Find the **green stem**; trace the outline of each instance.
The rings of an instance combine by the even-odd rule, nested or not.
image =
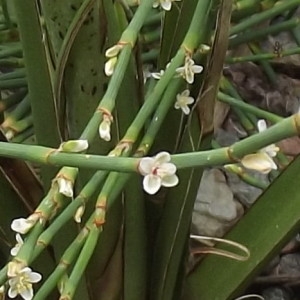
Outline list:
[[[273,7],[272,8],[255,15],[250,18],[248,18],[240,23],[232,27],[230,31],[230,35],[232,35],[237,34],[246,30],[257,24],[269,19],[273,18],[274,16],[278,15],[283,12],[293,8],[299,5],[300,1],[298,0],[290,0],[288,1],[283,1],[279,2]]]
[[[271,35],[277,34],[283,31],[289,30],[298,26],[299,22],[300,22],[300,18],[293,18],[293,19],[286,21],[282,22],[278,24],[267,27],[261,28],[258,30],[250,30],[238,35],[234,38],[229,40],[229,47],[232,48],[244,43],[250,42],[254,40],[265,38],[266,36]],[[300,5],[300,1],[298,0],[298,1]]]
[[[12,89],[23,88],[27,86],[27,79],[25,78],[16,78],[14,79],[4,80],[0,81],[0,89]]]
[[[90,229],[90,230],[89,234],[87,238],[79,256],[76,261],[75,265],[69,278],[67,281],[62,294],[59,300],[63,300],[72,299],[75,292],[77,286],[80,280],[93,253],[97,243],[100,232],[100,229],[94,226]]]
[[[274,123],[280,122],[283,118],[267,111],[265,111],[261,109],[246,103],[238,99],[229,96],[221,92],[218,92],[218,99],[223,102],[235,107],[239,108],[245,112],[253,114],[258,117],[261,118],[266,119]]]
[[[226,63],[233,64],[233,63],[248,62],[248,61],[255,62],[262,60],[270,60],[292,55],[296,54],[300,54],[300,48],[298,47],[296,48],[288,49],[284,51],[280,52],[280,54],[272,53],[261,53],[253,55],[244,56],[238,57],[227,57],[226,59]]]
[[[296,114],[279,122],[261,133],[253,135],[245,139],[234,144],[229,148],[225,147],[220,149],[179,154],[172,155],[172,162],[176,164],[178,169],[187,168],[209,166],[220,165],[234,162],[244,156],[288,137],[294,136],[299,134],[300,122],[300,114]],[[139,159],[127,157],[115,157],[96,155],[75,154],[58,152],[53,149],[39,146],[23,145],[17,145],[0,142],[0,156],[21,159],[43,164],[77,167],[115,171],[122,172],[136,172]]]

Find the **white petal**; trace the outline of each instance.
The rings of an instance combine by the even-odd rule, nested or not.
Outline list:
[[[162,164],[170,161],[171,159],[170,154],[168,152],[164,151],[163,151],[159,153],[155,156],[154,160],[155,158],[155,163],[158,164]]]
[[[16,240],[18,244],[23,244],[23,240],[20,234],[17,233],[16,236]]]
[[[13,256],[16,256],[18,253],[20,249],[23,244],[23,240],[20,234],[18,232],[16,235],[16,240],[17,242],[15,246],[10,250],[10,254]]]
[[[186,97],[186,104],[188,105],[193,104],[195,100],[194,99],[193,97]]]
[[[108,119],[103,119],[103,120],[100,125],[99,128],[99,134],[102,139],[106,141],[110,141],[111,139],[110,129],[111,123]]]
[[[40,274],[36,272],[30,272],[28,275],[29,278],[31,283],[35,283],[39,282],[42,278],[41,274]]]
[[[158,0],[154,2],[152,6],[153,8],[157,8],[159,5],[159,1]]]
[[[74,219],[76,223],[81,223],[82,216],[84,212],[85,209],[84,206],[80,206],[76,211],[75,216],[74,214]]]
[[[17,290],[15,286],[10,286],[9,291],[8,289],[8,294],[9,298],[15,298],[18,294]]]
[[[159,72],[155,72],[151,73],[151,76],[155,79],[159,80],[162,76],[164,73],[164,71],[162,70]]]
[[[178,100],[177,103],[176,101],[174,105],[175,109],[181,109],[181,105],[180,107]]]
[[[106,57],[111,58],[117,56],[124,46],[122,45],[116,44],[118,45],[115,45],[111,47],[106,50],[105,55]]]
[[[241,161],[242,165],[247,168],[250,169],[256,170],[264,174],[270,173],[269,172],[273,169],[277,169],[277,166],[273,160],[268,154],[264,153],[256,153],[254,154],[250,154],[245,156]]]
[[[25,300],[31,300],[33,297],[33,290],[31,285],[29,288],[28,286],[28,288],[21,291],[20,293],[21,297]]]
[[[104,71],[107,76],[111,76],[113,74],[115,67],[115,66],[117,62],[117,57],[114,57],[110,59],[105,63],[104,70]]]
[[[176,72],[180,74],[183,74],[185,71],[185,67],[180,67],[176,69]]]
[[[198,65],[194,65],[193,67],[192,65],[192,72],[198,74],[196,73],[201,73],[203,70],[203,66]]]
[[[274,144],[272,144],[266,147],[261,150],[262,151],[266,152],[270,157],[276,157],[276,156],[279,151],[281,149]]]
[[[55,180],[57,181],[59,188],[59,192],[67,197],[73,198],[73,183],[69,180],[65,178],[61,177],[60,177]]]
[[[162,179],[162,186],[167,187],[172,187],[177,185],[179,181],[178,177],[176,175],[173,175],[169,176],[164,176]]]
[[[172,6],[172,2],[167,0],[168,1],[163,1],[161,2],[161,6],[164,10],[169,11],[170,11]]]
[[[153,166],[154,168],[155,160],[153,158],[147,157],[145,157],[141,159],[138,167],[139,172],[143,175],[146,175],[151,173],[152,171]]]
[[[160,165],[157,171],[159,176],[171,175],[175,174],[177,169],[175,165],[172,163],[164,163]]]
[[[87,149],[89,145],[87,140],[70,140],[65,142],[64,142],[60,145],[59,150],[61,151],[79,153],[77,152],[81,152]]]
[[[145,176],[143,182],[143,187],[145,191],[149,194],[153,195],[153,194],[157,193],[161,186],[161,178],[158,176],[150,174],[150,175]]]
[[[189,115],[190,111],[190,108],[187,106],[182,106],[181,108],[183,112],[185,115]]]
[[[187,89],[185,90],[180,94],[176,95],[178,96],[187,97],[190,95],[190,91]]]
[[[260,119],[259,121],[258,119],[257,125],[258,131],[261,132],[266,130],[267,129],[267,125],[265,120],[264,119]]]
[[[11,228],[14,231],[18,233],[25,234],[31,229],[34,224],[34,222],[27,220],[29,219],[22,218],[18,218],[20,219],[15,219],[12,221]]]
[[[194,73],[189,70],[188,69],[185,75],[185,78],[188,83],[191,84],[194,82]]]
[[[18,253],[20,249],[20,247],[21,246],[18,245],[14,246],[12,249],[11,247],[10,254],[13,256],[17,256]]]

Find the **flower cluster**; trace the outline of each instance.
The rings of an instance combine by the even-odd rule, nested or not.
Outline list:
[[[243,157],[241,161],[242,165],[247,168],[250,169],[256,170],[264,174],[268,173],[272,170],[276,170],[277,166],[273,159],[276,156],[279,149],[275,144],[272,144],[260,150],[256,153],[247,155]],[[265,121],[266,120],[259,120],[257,123],[257,127],[259,132],[265,131],[267,129],[267,125]]]
[[[145,191],[149,194],[153,195],[153,194],[157,193],[161,186],[168,187],[172,187],[177,185],[179,180],[175,173],[176,173],[176,166],[172,163],[170,163],[171,158],[169,152],[160,152],[154,157],[145,157],[141,159],[138,168],[139,172],[144,176],[143,183],[143,187]]]

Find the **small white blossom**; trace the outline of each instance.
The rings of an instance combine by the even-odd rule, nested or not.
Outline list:
[[[124,48],[125,44],[124,44],[119,43],[111,47],[106,50],[105,55],[105,56],[110,59],[105,63],[104,70],[105,74],[108,76],[112,76],[113,73],[116,65],[117,63],[117,58],[121,50]]]
[[[161,72],[152,72],[151,75],[153,78],[159,80],[161,78],[165,71],[163,70],[159,71]]]
[[[55,179],[55,181],[58,185],[59,193],[65,195],[67,197],[73,198],[73,182],[70,180],[66,178],[62,177],[59,177]]]
[[[153,8],[158,8],[156,7],[161,6],[164,10],[169,11],[170,11],[172,6],[172,2],[177,1],[182,1],[180,0],[155,0],[154,5],[153,3]]]
[[[111,139],[111,132],[110,134],[112,118],[105,114],[103,116],[103,119],[99,127],[99,134],[102,139],[106,141],[110,141]]]
[[[89,146],[87,140],[69,140],[67,141],[62,143],[59,148],[58,151],[67,152],[72,152],[76,153],[85,151]]]
[[[25,234],[35,225],[39,218],[38,214],[32,214],[32,215],[27,218],[28,219],[22,218],[14,219],[11,224],[11,229],[16,232],[21,234]]]
[[[270,172],[272,170],[276,170],[277,166],[273,160],[267,153],[259,152],[258,153],[246,155],[242,160],[241,162],[244,167],[261,172],[262,174],[266,174]]]
[[[161,186],[168,187],[172,187],[178,184],[178,178],[175,173],[176,173],[176,166],[172,163],[170,163],[171,158],[169,152],[160,152],[154,157],[145,157],[141,159],[138,168],[140,173],[144,176],[143,183],[143,187],[145,191],[149,194],[155,194],[159,190]]]
[[[124,46],[124,44],[117,44],[107,49],[105,53],[105,56],[108,58],[116,57],[123,48]]]
[[[203,67],[199,65],[195,65],[195,63],[193,59],[192,59],[188,56],[186,56],[185,61],[185,63],[183,67],[180,67],[176,69],[176,72],[182,76],[189,84],[192,84],[194,81],[194,74],[200,73],[203,71]]]
[[[27,267],[25,267],[19,270],[15,270],[14,276],[10,276],[8,273],[8,275],[10,278],[8,282],[10,287],[8,291],[8,295],[10,298],[14,298],[18,296],[19,295],[25,300],[31,300],[33,297],[33,292],[32,283],[36,283],[40,281],[42,278],[41,274],[40,274],[36,272],[32,272],[31,268]]]
[[[268,173],[272,170],[276,170],[277,166],[273,159],[276,156],[279,149],[275,144],[271,144],[264,148],[259,150],[257,153],[246,155],[241,161],[242,165],[247,168],[250,169],[256,170],[264,174]],[[257,123],[258,131],[261,132],[266,130],[267,129],[267,125],[265,121],[266,120],[259,120]]]
[[[10,250],[10,254],[13,256],[16,256],[18,253],[20,249],[24,243],[22,238],[20,234],[18,232],[16,235],[16,240],[17,242],[15,246]]]
[[[76,211],[75,216],[74,214],[74,219],[76,223],[81,223],[82,215],[84,214],[85,208],[82,204]]]
[[[181,94],[177,94],[176,98],[177,100],[174,105],[175,109],[181,109],[185,115],[188,115],[190,112],[190,108],[187,106],[194,103],[194,98],[189,96],[190,95],[190,91],[188,90],[184,90]]]
[[[111,58],[106,62],[104,67],[104,71],[107,77],[108,75],[108,77],[112,76],[113,73],[117,62],[117,57],[113,57]]]
[[[212,48],[208,45],[206,44],[202,44],[198,47],[200,48],[198,49],[201,54],[207,54],[211,49]]]

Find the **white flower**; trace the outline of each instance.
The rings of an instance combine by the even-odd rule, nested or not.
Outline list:
[[[62,143],[59,148],[58,151],[67,152],[74,152],[76,153],[85,151],[89,146],[87,140],[69,140],[67,141]]]
[[[190,108],[187,106],[194,103],[194,98],[189,96],[190,95],[190,91],[188,90],[184,90],[181,94],[177,94],[176,98],[177,100],[174,106],[176,110],[177,109],[181,109],[182,110],[184,114],[188,115],[190,112]]]
[[[159,80],[162,76],[164,74],[164,70],[159,71],[161,72],[155,72],[151,73],[151,76],[155,79]]]
[[[76,223],[81,223],[82,216],[85,210],[85,208],[82,204],[76,211],[75,216],[74,214],[74,219]]]
[[[160,5],[164,10],[169,11],[170,11],[172,6],[172,2],[177,1],[182,1],[180,0],[156,0],[153,5],[153,8],[155,8],[159,6]]]
[[[200,73],[203,71],[203,67],[199,65],[195,65],[195,62],[188,56],[186,56],[185,61],[185,63],[183,67],[180,67],[176,69],[176,72],[180,74],[189,84],[192,84],[194,81],[194,74]]]
[[[67,197],[73,198],[73,183],[72,181],[67,179],[63,177],[59,177],[55,179],[55,181],[58,185],[59,191],[59,193],[65,195]]]
[[[201,44],[199,47],[198,51],[202,54],[207,54],[211,49],[211,47],[209,45],[205,44]]]
[[[22,234],[26,234],[35,224],[39,218],[39,215],[37,214],[33,214],[26,219],[24,218],[14,219],[11,224],[11,229],[16,232]]]
[[[115,67],[117,63],[117,57],[121,50],[124,48],[125,44],[119,43],[111,47],[106,50],[105,55],[105,56],[110,59],[105,63],[104,70],[104,71],[107,76],[111,76],[113,74]]]
[[[17,272],[10,278],[8,282],[10,287],[8,291],[8,295],[10,298],[14,298],[18,295],[19,295],[25,300],[31,300],[33,297],[33,292],[32,283],[36,283],[40,281],[42,278],[41,274],[40,274],[36,272],[32,272],[31,268],[27,267],[24,267],[23,269],[15,271]]]
[[[108,115],[104,114],[103,115],[103,119],[99,127],[99,134],[102,139],[106,141],[110,141],[111,139],[110,129],[112,120]]]
[[[16,256],[18,253],[20,249],[24,243],[22,238],[20,234],[18,232],[16,235],[16,240],[17,242],[15,246],[10,250],[10,254],[13,256]]]
[[[269,173],[272,169],[276,170],[277,166],[271,157],[266,153],[258,152],[260,153],[251,154],[247,155],[243,158],[241,162],[244,167],[258,171],[264,174],[265,174]]]
[[[160,152],[154,158],[149,157],[145,157],[141,159],[138,167],[140,173],[144,176],[143,183],[143,187],[146,192],[150,194],[155,194],[159,190],[161,186],[170,187],[177,185],[179,180],[175,173],[176,173],[176,166],[172,163],[170,163],[170,154],[167,152]]]
[[[117,57],[113,57],[111,58],[106,62],[104,67],[104,71],[107,76],[111,76],[113,74],[117,61]]]
[[[256,170],[264,174],[268,173],[272,170],[276,170],[277,166],[273,159],[276,156],[279,149],[275,144],[271,144],[264,148],[259,150],[258,153],[250,154],[245,156],[241,161],[242,165],[247,168],[250,169]],[[266,120],[259,120],[257,123],[258,131],[261,132],[267,129],[267,125],[265,121]]]

